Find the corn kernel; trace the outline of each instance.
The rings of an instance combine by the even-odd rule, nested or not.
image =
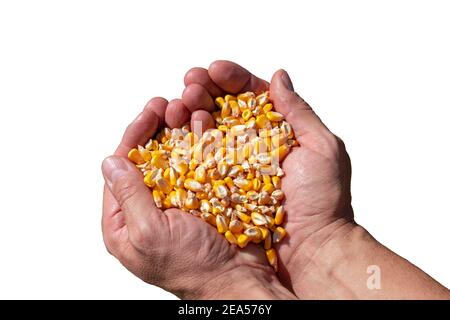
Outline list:
[[[155,204],[158,208],[161,208],[162,206],[162,199],[161,194],[158,190],[154,189],[152,192],[153,197]]]
[[[257,128],[262,129],[267,129],[270,124],[269,119],[265,116],[267,115],[262,114],[257,116],[255,121],[256,123]]]
[[[285,214],[283,205],[277,208],[275,216],[275,224],[277,225],[281,225],[283,223]]]
[[[272,249],[266,250],[266,256],[269,263],[274,269],[277,273],[278,269],[277,256],[275,249],[271,248]]]
[[[271,111],[273,107],[274,106],[270,103],[266,103],[268,104],[264,105],[263,110],[264,113],[267,113]]]
[[[228,226],[225,217],[219,214],[216,217],[216,223],[217,229],[219,233],[225,233],[227,230],[228,232]]]
[[[266,115],[269,120],[272,121],[278,122],[283,120],[284,118],[284,117],[281,113],[272,111],[268,111]]]
[[[225,237],[230,244],[237,244],[237,240],[233,233],[229,230],[225,232]]]
[[[192,191],[195,192],[203,191],[203,185],[199,182],[193,179],[186,179],[184,183],[184,187],[187,189]]]
[[[143,158],[139,152],[136,148],[134,148],[130,150],[128,154],[128,159],[135,163],[136,164],[142,164],[146,162]]]
[[[243,234],[240,234],[237,239],[237,243],[240,248],[244,248],[248,243],[251,239],[247,235]]]
[[[285,229],[279,226],[278,226],[273,233],[273,243],[278,243],[285,237],[287,233]]]
[[[242,212],[238,211],[237,210],[237,215],[243,222],[248,223],[252,221],[252,220],[251,216],[248,215]]]
[[[232,220],[229,225],[229,230],[235,234],[241,233],[243,230],[243,225],[241,221],[237,220]]]
[[[277,176],[273,176],[272,178],[272,182],[273,186],[277,189],[280,189],[281,187],[281,178]]]
[[[220,97],[218,97],[215,99],[215,103],[217,107],[221,108],[225,102],[224,98]]]

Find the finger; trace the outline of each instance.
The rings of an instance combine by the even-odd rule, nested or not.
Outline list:
[[[208,73],[208,70],[200,67],[196,67],[189,70],[185,75],[184,80],[185,86],[189,86],[189,85],[194,83],[202,85],[208,92],[212,97],[223,96],[223,92],[211,79]]]
[[[247,70],[234,62],[223,60],[218,60],[211,64],[208,69],[208,74],[214,83],[223,90],[234,94],[247,91],[252,91],[258,93],[260,93],[269,89],[269,83],[253,75]]]
[[[165,124],[165,114],[168,103],[168,102],[165,98],[159,97],[154,97],[146,104],[145,109],[149,109],[153,111],[158,117],[159,124],[159,128],[163,127]]]
[[[129,234],[130,241],[136,240],[139,246],[143,240],[149,241],[148,237],[156,236],[159,228],[165,223],[164,216],[161,210],[158,209],[154,203],[150,192],[147,186],[143,183],[142,175],[131,162],[125,158],[116,156],[105,158],[102,165],[102,170],[105,180],[107,186],[118,203],[121,210],[124,214]]]
[[[184,90],[182,96],[182,100],[183,104],[187,107],[187,109],[193,112],[197,110],[205,110],[211,112],[215,109],[214,101],[209,93],[201,84],[194,83],[187,86]]]
[[[215,123],[213,119],[211,114],[203,110],[198,110],[194,112],[193,111],[191,118],[191,130],[199,136],[204,132],[209,129],[211,129],[215,127]]]
[[[175,99],[170,101],[167,107],[165,115],[166,123],[170,128],[179,128],[187,122],[188,122],[191,114],[190,112],[182,102],[181,99]]]
[[[285,70],[279,70],[273,75],[270,86],[270,96],[274,104],[276,110],[284,115],[288,123],[290,123],[297,138],[309,132],[327,129],[309,105],[295,92],[289,76]]]
[[[160,122],[160,118],[156,112],[161,112],[161,107],[165,102],[161,100],[155,100],[153,104],[151,100],[140,114],[136,118],[127,128],[118,147],[115,152],[115,155],[120,156],[126,156],[130,150],[138,145],[144,145],[155,133],[158,128]]]

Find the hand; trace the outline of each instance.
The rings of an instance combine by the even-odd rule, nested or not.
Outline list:
[[[226,61],[216,61],[207,70],[200,68],[193,68],[185,76],[186,87],[183,96],[183,102],[187,107],[209,110],[213,107],[213,97],[226,92],[234,94],[247,91],[261,92],[270,89],[270,96],[276,110],[284,115],[293,128],[300,146],[293,148],[282,164],[285,175],[282,180],[282,189],[286,195],[285,206],[287,214],[286,229],[290,236],[279,245],[280,278],[285,285],[292,288],[297,295],[301,296],[300,287],[302,273],[310,259],[323,244],[335,235],[347,232],[354,227],[350,190],[351,167],[349,158],[342,141],[329,131],[307,103],[294,91],[291,80],[285,71],[280,70],[273,75],[270,83],[256,77],[237,64]]]
[[[181,100],[174,100],[169,103],[164,98],[155,98],[150,101],[142,112],[128,127],[114,156],[105,159],[102,166],[105,181],[102,226],[105,244],[109,252],[115,256],[129,270],[144,281],[154,284],[183,298],[250,299],[292,299],[297,298],[288,290],[282,286],[272,268],[267,264],[264,251],[255,245],[249,245],[247,250],[240,250],[229,245],[225,238],[213,228],[200,219],[178,209],[160,210],[155,205],[148,188],[143,182],[142,174],[125,158],[129,150],[139,144],[143,145],[161,126],[179,127],[187,121],[202,121],[204,129],[211,127],[214,123],[210,113],[191,106],[186,107]],[[198,100],[199,96],[191,98]]]

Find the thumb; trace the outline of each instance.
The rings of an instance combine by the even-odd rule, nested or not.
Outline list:
[[[125,216],[130,238],[139,239],[138,242],[146,241],[147,236],[155,233],[162,218],[162,212],[155,205],[148,187],[144,184],[142,175],[132,163],[128,159],[117,156],[112,156],[105,159],[102,164],[102,171],[107,186],[110,190],[120,207]]]
[[[301,136],[309,132],[319,131],[326,128],[319,118],[308,104],[295,92],[290,78],[287,72],[281,69],[281,70],[276,71],[271,80],[270,89],[270,96],[274,104],[275,109],[279,112],[283,114],[293,129],[297,139]]]

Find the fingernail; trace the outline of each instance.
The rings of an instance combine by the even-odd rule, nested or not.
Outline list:
[[[285,70],[281,76],[281,79],[283,84],[285,88],[291,91],[293,91],[294,90],[292,82],[287,72]]]
[[[102,169],[106,182],[111,189],[112,186],[117,178],[123,175],[127,172],[128,168],[127,164],[122,158],[118,157],[108,157],[103,161],[102,165]]]

